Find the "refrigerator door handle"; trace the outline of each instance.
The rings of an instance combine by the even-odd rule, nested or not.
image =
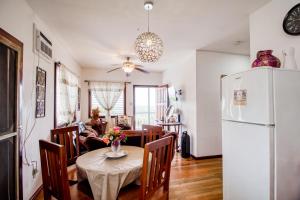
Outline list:
[[[259,123],[247,122],[243,121],[229,120],[225,120],[223,121],[233,122],[247,124],[255,125],[262,126],[271,127],[275,127],[275,124],[263,124]]]

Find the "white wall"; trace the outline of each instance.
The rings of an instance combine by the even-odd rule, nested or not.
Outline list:
[[[31,135],[26,145],[28,161],[37,160],[39,172],[34,180],[31,174],[32,174],[32,167],[30,166],[23,165],[23,199],[28,199],[42,183],[41,179],[40,160],[38,141],[40,139],[49,139],[50,131],[53,127],[54,122],[54,62],[49,63],[40,58],[40,67],[47,71],[46,107],[46,117],[37,119],[35,120],[35,76],[36,71],[35,71],[38,61],[38,57],[32,52],[33,42],[33,21],[37,24],[40,29],[46,33],[48,37],[52,40],[54,49],[54,61],[60,61],[70,68],[74,72],[79,75],[81,70],[79,66],[71,57],[66,49],[66,46],[59,37],[52,32],[33,12],[25,0],[0,0],[0,27],[5,30],[18,39],[23,42],[24,46],[23,63],[23,117],[22,115],[24,131],[26,131],[26,122],[29,122],[27,127],[28,131],[35,122],[35,126]],[[25,137],[23,133],[22,138]]]
[[[174,86],[176,90],[182,88],[183,94],[182,100],[178,104],[181,111],[181,120],[183,124],[183,130],[187,130],[191,138],[191,153],[196,156],[197,152],[197,141],[196,118],[196,50],[192,50],[187,52],[183,55],[178,55],[181,59],[181,63],[176,63],[163,73],[163,83],[171,85],[169,86]]]
[[[221,75],[227,75],[242,71],[250,68],[249,57],[247,56],[224,53],[211,52],[197,50],[197,81],[197,119],[197,156],[199,157],[217,155],[222,154],[222,141],[221,118],[221,112],[220,91],[221,85],[220,79]]]
[[[223,74],[229,74],[241,71],[249,68],[249,57],[240,55],[202,51],[190,51],[181,56],[182,62],[171,67],[163,73],[163,82],[173,86],[177,89],[183,89],[183,97],[179,104],[182,114],[183,129],[188,131],[191,137],[191,154],[197,157],[216,155],[221,154],[221,121],[220,98],[220,76]]]
[[[274,0],[269,3],[263,7],[259,9],[250,15],[250,35],[251,57],[252,63],[256,57],[256,52],[260,50],[270,49],[274,50],[274,55],[278,57],[282,61],[283,59],[282,50],[287,49],[291,46],[295,48],[296,52],[296,60],[299,67],[300,65],[300,37],[287,35],[284,31],[282,27],[282,23],[285,16],[288,11],[295,5],[299,3],[299,0]]]
[[[121,70],[115,71],[110,73],[106,73],[107,70],[101,69],[83,68],[81,75],[82,80],[81,85],[82,85],[81,92],[81,115],[83,121],[88,121],[88,83],[84,82],[84,80],[88,80],[109,81],[113,81],[130,82],[132,83],[127,85],[126,102],[126,107],[127,115],[133,116],[133,85],[162,85],[162,73],[158,72],[152,72],[148,74],[141,73],[134,70],[129,77],[126,77],[124,72]]]

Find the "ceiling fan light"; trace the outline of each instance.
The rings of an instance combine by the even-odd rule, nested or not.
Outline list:
[[[153,9],[153,2],[151,1],[146,1],[144,4],[144,8],[147,12],[148,11]]]
[[[133,68],[131,68],[123,67],[124,72],[127,73],[131,73],[133,70]]]
[[[122,68],[125,73],[131,73],[134,69],[135,68],[134,64],[130,63],[125,63],[127,62],[124,63]]]

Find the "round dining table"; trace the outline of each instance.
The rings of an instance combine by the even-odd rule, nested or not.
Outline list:
[[[110,147],[100,149],[92,151],[78,157],[76,163],[78,177],[78,181],[88,180],[95,200],[116,200],[119,192],[121,188],[133,182],[138,181],[142,171],[144,149],[139,147],[122,145],[120,149],[129,153],[124,157],[115,159],[107,158],[106,153],[112,150]]]

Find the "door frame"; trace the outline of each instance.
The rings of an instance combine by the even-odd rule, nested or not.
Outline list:
[[[135,117],[135,88],[140,87],[154,88],[158,88],[160,86],[156,85],[133,85],[133,127],[135,130],[135,120],[136,122]]]
[[[16,82],[17,92],[16,96],[17,98],[16,103],[17,107],[16,112],[16,133],[17,131],[16,138],[17,142],[16,146],[16,160],[17,164],[16,171],[16,187],[17,199],[22,200],[23,198],[22,176],[22,148],[20,148],[20,144],[22,140],[22,129],[23,131],[22,122],[22,98],[23,90],[22,92],[23,84],[23,43],[19,40],[1,28],[0,29],[0,43],[1,43],[16,51],[18,53],[17,62],[17,67],[16,71],[17,75]]]

